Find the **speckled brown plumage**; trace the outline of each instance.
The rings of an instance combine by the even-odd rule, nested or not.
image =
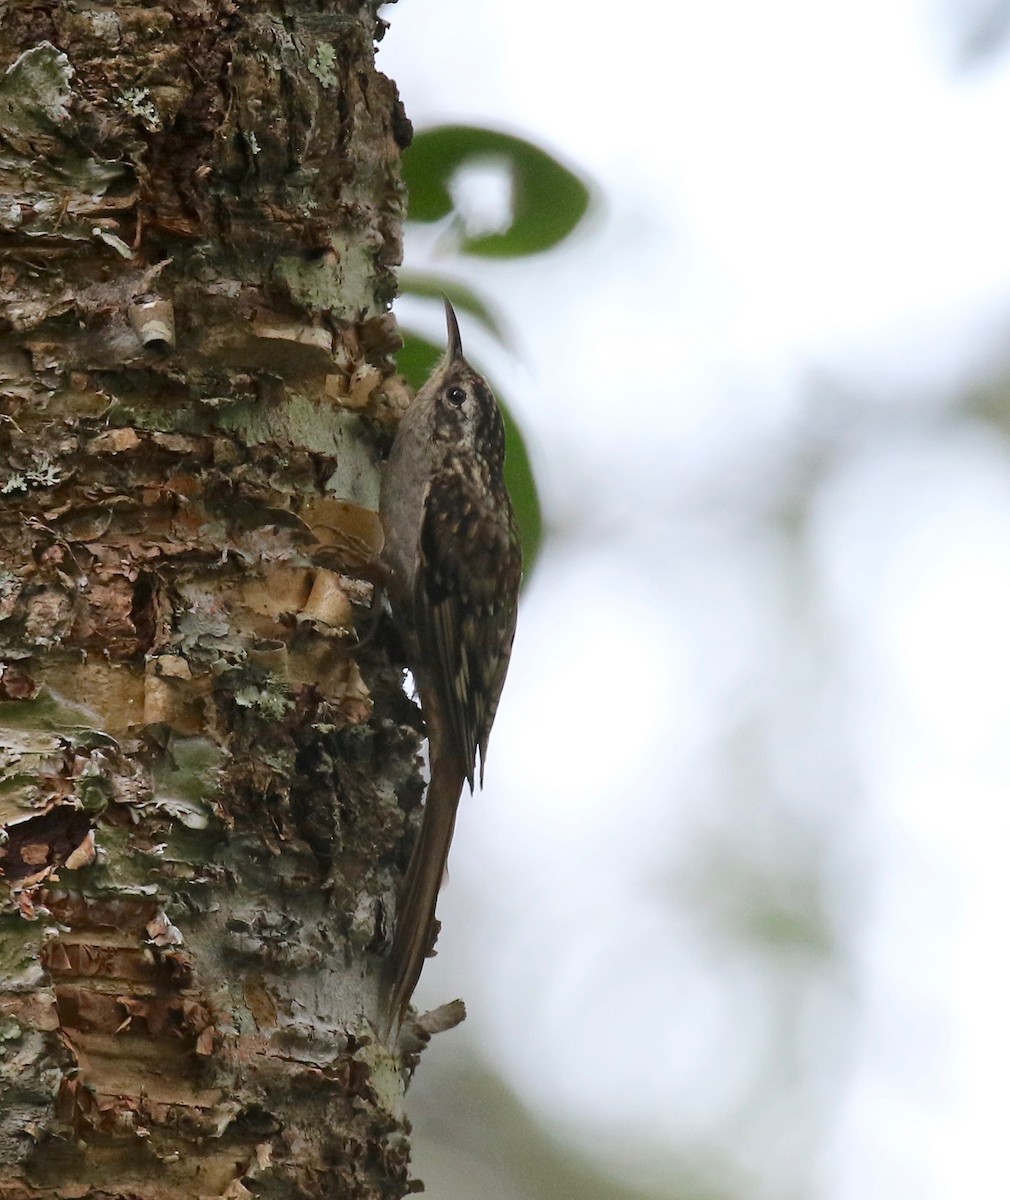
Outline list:
[[[505,438],[501,414],[487,382],[463,359],[455,315],[446,301],[449,346],[445,357],[417,396],[401,422],[383,478],[380,508],[386,539],[384,558],[390,603],[418,689],[429,742],[431,777],[421,825],[400,897],[386,978],[389,1025],[397,1025],[414,989],[433,938],[435,905],[449,850],[458,803],[464,780],[473,788],[478,756],[482,783],[488,741],[511,654],[521,576],[521,554],[515,519],[503,477]]]

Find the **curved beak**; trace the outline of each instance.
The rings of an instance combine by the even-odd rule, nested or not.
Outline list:
[[[447,328],[447,355],[449,360],[459,359],[463,357],[460,332],[455,312],[447,296],[443,295]]]

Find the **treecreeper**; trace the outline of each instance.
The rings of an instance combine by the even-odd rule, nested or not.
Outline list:
[[[473,790],[476,772],[482,784],[487,745],[509,663],[515,628],[523,563],[517,525],[504,477],[505,429],[502,414],[487,381],[464,359],[456,314],[446,298],[447,351],[402,417],[383,475],[379,508],[385,536],[383,563],[389,604],[417,690],[428,741],[430,777],[420,825],[399,897],[392,942],[383,977],[387,1032],[399,1026],[435,936],[435,911],[464,782]]]

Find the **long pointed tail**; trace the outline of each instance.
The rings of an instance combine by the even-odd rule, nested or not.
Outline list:
[[[465,773],[462,762],[451,760],[434,763],[417,840],[413,848],[398,906],[393,941],[386,967],[386,1033],[394,1030],[399,1024],[418,981],[433,940],[437,898],[444,875]]]

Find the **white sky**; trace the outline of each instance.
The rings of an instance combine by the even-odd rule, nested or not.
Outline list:
[[[991,428],[952,411],[959,390],[1003,360],[1010,319],[1010,170],[1005,153],[1010,76],[1006,54],[972,73],[955,73],[941,6],[913,0],[673,3],[634,10],[545,0],[399,0],[380,57],[418,127],[458,119],[509,128],[547,146],[596,181],[603,203],[581,237],[554,254],[518,263],[439,261],[429,238],[408,242],[409,265],[462,274],[502,308],[519,341],[518,364],[466,326],[463,341],[493,369],[530,439],[554,537],[528,590],[482,797],[465,802],[440,912],[446,928],[420,998],[468,997],[467,1035],[526,1100],[617,1171],[646,1145],[655,1181],[695,1148],[720,1145],[752,1198],[801,1195],[822,1200],[945,1200],[1002,1195],[1010,991],[1000,967],[1010,895],[1006,866],[1010,760],[1010,449]],[[810,913],[837,943],[834,957],[795,950],[759,961],[741,930],[764,893],[771,908]],[[784,519],[803,497],[799,528]],[[404,302],[401,317],[429,318]]]

